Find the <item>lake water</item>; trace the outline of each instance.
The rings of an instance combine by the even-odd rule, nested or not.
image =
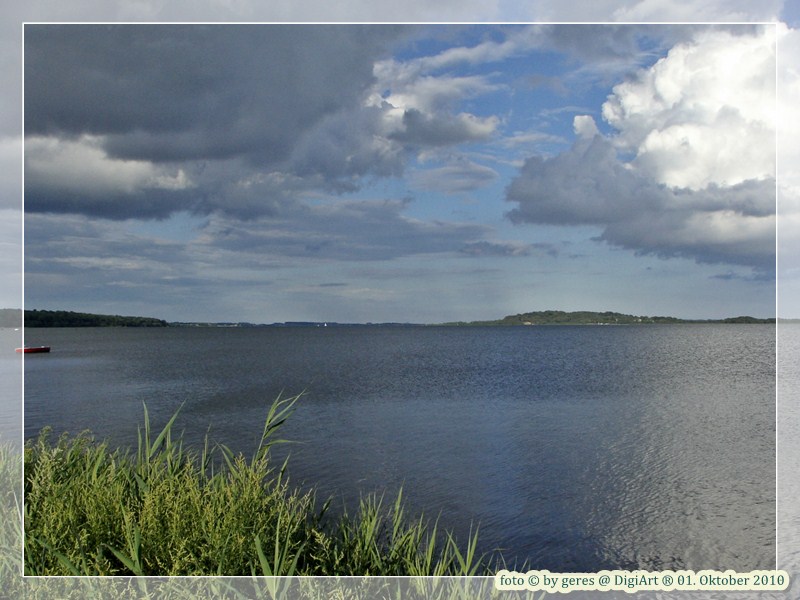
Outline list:
[[[350,505],[366,492],[386,490],[390,500],[402,485],[410,513],[423,512],[465,539],[471,524],[480,524],[481,551],[501,550],[507,561],[560,572],[605,569],[774,569],[776,552],[775,463],[776,338],[774,325],[655,325],[635,327],[591,326],[491,328],[406,327],[89,329],[27,329],[27,345],[52,345],[51,354],[25,356],[24,436],[33,437],[47,424],[57,432],[88,429],[115,444],[134,444],[144,401],[157,428],[183,405],[177,424],[188,442],[199,444],[210,427],[210,438],[250,455],[260,436],[266,411],[273,398],[306,391],[281,436],[299,442],[287,447],[292,482],[317,488],[320,496]]]

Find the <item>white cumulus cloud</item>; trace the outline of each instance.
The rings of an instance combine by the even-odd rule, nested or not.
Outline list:
[[[573,127],[575,132],[579,137],[586,138],[591,138],[599,133],[596,123],[592,117],[587,115],[577,115],[573,121]]]
[[[577,140],[570,150],[551,158],[535,157],[529,158],[507,190],[507,199],[519,205],[508,214],[513,221],[567,225],[596,225],[603,229],[598,239],[648,255],[693,258],[699,262],[749,265],[763,274],[774,270],[775,240],[775,129],[776,101],[775,97],[776,47],[775,27],[700,30],[692,42],[680,42],[660,60],[614,87],[602,109],[604,119],[617,130],[615,136],[600,136],[592,117],[578,115],[573,122]]]
[[[775,177],[775,59],[776,41],[774,28],[768,26],[758,35],[738,35],[728,30],[705,30],[691,43],[681,43],[650,68],[639,72],[635,79],[617,85],[603,108],[603,117],[619,131],[616,140],[621,149],[637,153],[633,164],[660,182],[670,186],[702,189],[709,184],[734,185],[746,180]]]

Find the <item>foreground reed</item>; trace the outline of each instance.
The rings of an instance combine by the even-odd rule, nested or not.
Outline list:
[[[388,505],[382,496],[366,496],[353,514],[332,515],[327,501],[318,509],[314,493],[292,489],[285,476],[286,463],[276,464],[269,458],[276,432],[292,411],[298,397],[277,400],[270,406],[260,443],[250,459],[221,445],[195,452],[184,448],[182,438],[173,439],[171,431],[178,412],[154,438],[146,407],[136,452],[111,448],[86,434],[52,440],[48,429],[24,446],[25,575],[169,575],[280,576],[303,575],[485,575],[490,571],[484,556],[477,556],[477,531],[461,550],[451,534],[422,518],[408,519],[400,494]]]

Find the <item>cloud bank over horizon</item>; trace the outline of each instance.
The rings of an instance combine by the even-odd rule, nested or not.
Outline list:
[[[27,294],[43,304],[61,281],[114,282],[99,294],[132,304],[163,295],[207,293],[207,313],[230,311],[241,288],[243,305],[267,302],[278,313],[296,317],[298,290],[319,292],[316,308],[353,320],[380,320],[379,315],[407,309],[424,321],[436,312],[413,299],[417,293],[475,298],[467,316],[524,305],[531,289],[551,288],[551,306],[592,273],[619,271],[616,260],[652,276],[653,293],[639,299],[613,297],[625,284],[610,276],[595,295],[616,308],[643,306],[659,295],[657,272],[680,265],[682,283],[732,281],[747,304],[769,306],[763,285],[775,277],[775,28],[768,26],[649,26],[141,25],[37,25],[25,27],[25,201]],[[499,284],[510,296],[495,309],[478,305]],[[380,288],[368,281],[361,266],[372,262],[385,271]],[[226,285],[230,303],[213,308],[215,282]],[[369,289],[383,307],[344,292]],[[413,281],[395,273],[424,273]],[[337,286],[310,286],[314,282],[337,281]]]

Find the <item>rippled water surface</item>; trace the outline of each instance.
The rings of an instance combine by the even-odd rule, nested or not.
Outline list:
[[[73,432],[87,428],[117,444],[134,444],[145,401],[155,423],[162,424],[183,404],[178,426],[190,442],[199,443],[210,426],[211,438],[250,453],[257,443],[269,402],[278,395],[307,391],[282,433],[298,443],[289,446],[291,480],[318,488],[320,496],[351,504],[364,492],[386,489],[391,496],[402,486],[411,512],[423,512],[464,538],[473,524],[480,524],[481,550],[501,549],[507,561],[558,571],[595,571],[602,568],[695,569],[711,568],[744,570],[775,567],[775,328],[768,325],[673,325],[669,326],[468,328],[400,327],[113,329],[26,329],[26,343],[52,345],[52,353],[25,357],[25,437],[35,436],[44,425]]]

